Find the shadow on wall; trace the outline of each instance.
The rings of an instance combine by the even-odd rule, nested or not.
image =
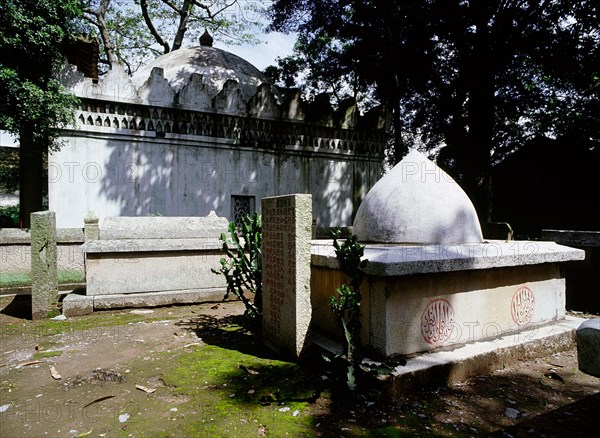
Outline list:
[[[125,142],[109,141],[106,145],[108,156],[105,166],[106,172],[100,182],[99,196],[118,207],[119,211],[114,215],[127,216],[162,215],[167,216],[204,216],[214,209],[219,216],[227,216],[229,209],[224,209],[227,192],[227,180],[241,181],[234,151],[219,151],[221,163],[217,163],[215,151],[210,149],[201,149],[188,146],[159,143]]]
[[[305,154],[283,154],[276,151],[254,148],[241,148],[231,145],[220,147],[209,144],[191,146],[189,140],[183,141],[145,138],[143,142],[130,142],[111,140],[93,146],[96,150],[96,162],[103,166],[102,177],[98,182],[98,189],[86,187],[86,198],[91,199],[95,196],[107,204],[109,215],[134,216],[154,215],[173,216],[204,216],[214,209],[218,215],[232,219],[233,196],[254,197],[254,204],[260,212],[260,199],[264,197],[296,193],[311,193],[313,197],[313,215],[319,224],[326,226],[351,224],[355,212],[369,187],[378,179],[378,166],[368,162],[344,161],[326,157],[316,157]]]

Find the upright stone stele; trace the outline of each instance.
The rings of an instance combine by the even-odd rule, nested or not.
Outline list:
[[[262,198],[262,222],[263,238],[262,242],[263,314],[263,340],[267,345],[291,358],[298,358],[305,347],[312,311],[310,296],[310,278],[312,219],[312,195],[297,194],[266,198]]]
[[[31,264],[32,286],[32,319],[37,320],[42,319],[47,317],[50,304],[56,302],[58,298],[57,259],[56,223],[55,212],[45,211],[32,213],[30,217],[31,223]]]
[[[89,211],[87,215],[85,216],[84,221],[84,238],[86,242],[93,240],[99,240],[99,219],[93,211]]]

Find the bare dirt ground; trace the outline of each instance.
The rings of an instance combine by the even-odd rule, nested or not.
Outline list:
[[[238,404],[240,411],[249,413],[227,422],[211,417],[212,429],[203,429],[196,405],[230,403],[234,395],[224,389],[217,394],[212,383],[192,370],[178,381],[176,364],[202,352],[203,364],[215,359],[214,374],[219,372],[219,361],[234,360],[233,369],[242,375],[229,374],[218,387],[230,388],[258,373],[249,369],[253,359],[275,363],[258,340],[240,328],[243,307],[237,302],[153,309],[149,312],[113,311],[57,322],[32,322],[21,319],[13,301],[2,299],[0,303],[0,437],[63,436],[317,436],[327,437],[348,436],[528,436],[544,437],[597,436],[600,428],[600,380],[577,371],[576,349],[548,353],[547,357],[525,362],[452,386],[417,393],[394,402],[384,399],[375,387],[363,387],[354,392],[347,391],[342,370],[328,367],[316,359],[285,370],[299,375],[295,382],[311,391],[311,395],[287,394],[285,402],[295,407],[289,412],[279,407],[275,387],[285,388],[286,383],[279,373],[269,382],[272,400],[258,399]],[[270,404],[276,415],[267,418],[259,412]],[[234,359],[222,359],[228,351],[245,354]],[[188,388],[191,379],[198,379],[198,387]],[[231,414],[232,405],[227,405],[224,416]],[[212,347],[220,356],[209,356]],[[263,379],[271,378],[261,369]],[[216,407],[210,415],[220,415]]]

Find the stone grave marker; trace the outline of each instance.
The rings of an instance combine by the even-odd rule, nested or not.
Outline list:
[[[307,335],[312,313],[310,293],[310,276],[312,221],[312,195],[296,194],[261,199],[263,238],[262,242],[263,296],[263,340],[267,345],[289,357],[295,358],[299,357],[307,343]]]
[[[55,218],[55,213],[50,211],[36,212],[31,214],[31,265],[32,287],[32,320],[46,319],[49,308],[49,304],[57,301],[58,297],[57,262],[57,248]]]

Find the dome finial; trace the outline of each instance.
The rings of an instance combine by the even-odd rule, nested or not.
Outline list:
[[[212,37],[208,32],[206,29],[205,31],[200,37],[199,42],[200,40],[200,45],[203,46],[212,47],[214,41]]]

